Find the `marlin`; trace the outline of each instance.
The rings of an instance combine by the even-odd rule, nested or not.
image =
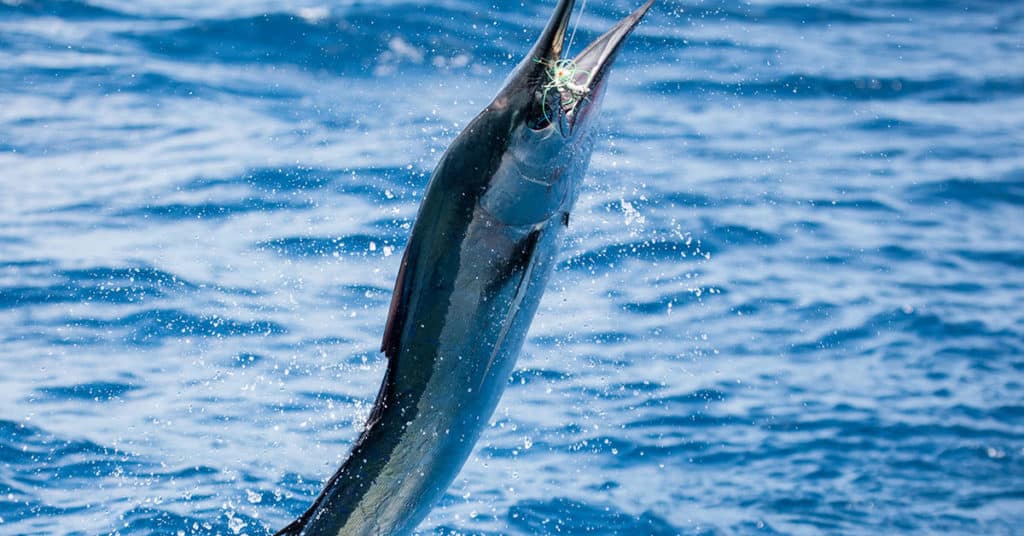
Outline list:
[[[597,118],[609,72],[623,43],[654,2],[650,0],[589,45],[573,59],[561,58],[574,0],[559,0],[551,19],[533,48],[508,78],[496,97],[452,142],[432,174],[399,269],[380,350],[388,357],[386,375],[366,424],[349,455],[308,510],[276,536],[373,536],[410,534],[424,518],[461,469],[499,401],[540,300],[591,156]]]

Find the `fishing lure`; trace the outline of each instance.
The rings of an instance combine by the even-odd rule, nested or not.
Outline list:
[[[558,92],[560,104],[564,113],[568,114],[574,111],[579,102],[585,99],[590,92],[589,84],[591,77],[590,72],[579,69],[575,61],[571,59],[561,59],[554,61],[547,61],[542,59],[534,58],[534,62],[541,64],[548,68],[544,71],[548,80],[543,86],[542,102],[547,104],[550,91],[554,90]],[[587,78],[582,85],[575,82],[578,75],[583,75]],[[544,107],[544,117],[546,121],[551,122],[546,105]]]

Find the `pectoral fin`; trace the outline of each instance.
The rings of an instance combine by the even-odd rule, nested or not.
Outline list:
[[[506,277],[516,279],[514,294],[506,312],[502,317],[501,327],[483,374],[480,381],[485,381],[498,353],[504,345],[504,341],[516,317],[517,312],[527,292],[533,270],[538,260],[536,254],[537,247],[544,229],[540,228],[532,231],[521,243],[516,253],[509,261],[506,272]]]

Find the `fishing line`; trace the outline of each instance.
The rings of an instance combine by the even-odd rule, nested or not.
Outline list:
[[[576,32],[583,15],[586,6],[587,0],[583,0],[581,4],[581,8],[576,20],[568,45],[566,49],[566,55],[568,56],[572,46]]]

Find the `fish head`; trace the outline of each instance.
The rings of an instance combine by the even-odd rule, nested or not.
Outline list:
[[[560,0],[547,26],[529,53],[511,74],[487,110],[506,118],[507,132],[503,149],[503,161],[490,186],[491,194],[487,200],[505,221],[518,224],[535,223],[559,211],[567,212],[574,202],[578,186],[589,163],[595,128],[608,78],[622,45],[655,1],[650,0],[599,37],[572,58],[562,56],[575,0]]]

